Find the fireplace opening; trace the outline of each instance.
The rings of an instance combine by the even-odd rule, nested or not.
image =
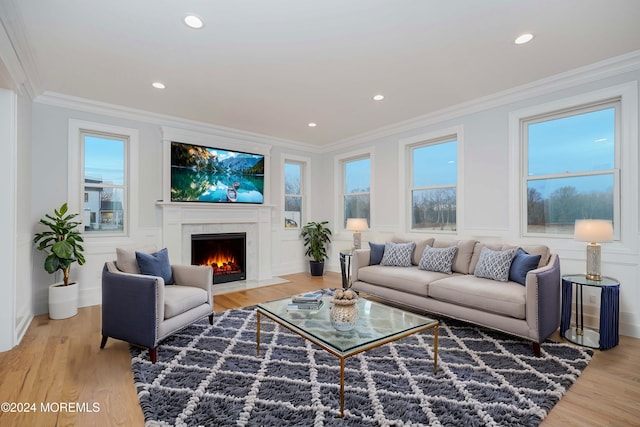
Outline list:
[[[205,265],[210,266],[213,270],[213,284],[232,282],[246,279],[246,233],[220,233],[216,234],[199,234],[191,236],[191,261],[192,265]]]

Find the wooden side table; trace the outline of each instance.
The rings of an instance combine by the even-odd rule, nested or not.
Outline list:
[[[616,346],[619,342],[619,291],[620,285],[617,280],[609,277],[603,277],[601,281],[588,280],[584,274],[562,275],[562,295],[561,336],[572,342],[583,346],[605,350]],[[601,302],[599,320],[599,332],[584,326],[583,299],[583,286],[597,287],[601,289]],[[576,285],[575,312],[575,327],[571,327],[571,315],[572,289],[574,284]]]

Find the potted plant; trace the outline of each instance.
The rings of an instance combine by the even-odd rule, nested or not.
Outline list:
[[[311,276],[322,276],[324,271],[324,262],[327,257],[327,248],[330,242],[331,230],[327,227],[328,221],[321,222],[308,222],[302,229],[301,236],[303,239],[306,250],[305,254],[311,258],[310,263]]]
[[[54,319],[61,319],[71,317],[77,314],[78,300],[78,282],[69,283],[69,274],[70,266],[75,262],[82,266],[85,262],[83,254],[84,248],[80,243],[84,241],[77,228],[81,223],[74,220],[79,214],[68,214],[68,208],[66,202],[58,209],[54,209],[54,215],[47,214],[38,222],[48,228],[44,231],[34,235],[33,243],[37,245],[37,249],[44,251],[47,255],[44,264],[45,269],[50,275],[62,270],[63,282],[55,283],[49,287],[49,318]]]

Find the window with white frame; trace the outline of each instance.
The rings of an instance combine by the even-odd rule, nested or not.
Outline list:
[[[303,215],[304,187],[305,163],[291,160],[285,160],[284,165],[284,227],[297,229],[301,228]]]
[[[366,218],[369,225],[371,225],[370,216],[370,210],[371,196],[370,192],[371,172],[371,160],[369,156],[356,158],[344,160],[342,164],[343,166],[343,226],[346,228],[347,218]]]
[[[84,214],[83,218],[84,232],[92,234],[124,234],[126,230],[129,219],[127,202],[128,196],[127,156],[129,140],[129,136],[104,133],[81,129],[80,134],[80,144],[82,164],[81,173],[81,190]]]
[[[524,141],[523,195],[526,223],[525,234],[570,235],[574,232],[574,224],[577,219],[610,219],[616,225],[619,221],[619,192],[620,188],[619,169],[620,99],[615,99],[521,119],[521,134]]]
[[[456,134],[432,140],[408,146],[410,166],[410,207],[411,229],[416,230],[426,230],[455,231],[457,214],[456,208],[458,165],[457,152],[458,146]]]

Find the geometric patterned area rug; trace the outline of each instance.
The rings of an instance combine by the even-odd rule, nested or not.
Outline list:
[[[256,356],[256,312],[253,307],[216,313],[213,326],[204,318],[160,343],[157,364],[151,364],[147,350],[131,348],[134,379],[146,426],[166,425],[185,426],[397,426],[537,426],[566,392],[589,363],[593,354],[591,350],[561,343],[547,342],[542,344],[542,357],[535,357],[529,342],[490,330],[451,320],[442,321],[439,328],[438,371],[434,376],[432,358],[433,330],[413,335],[345,359],[345,418],[339,418],[339,359],[263,316],[261,320],[261,356]]]

